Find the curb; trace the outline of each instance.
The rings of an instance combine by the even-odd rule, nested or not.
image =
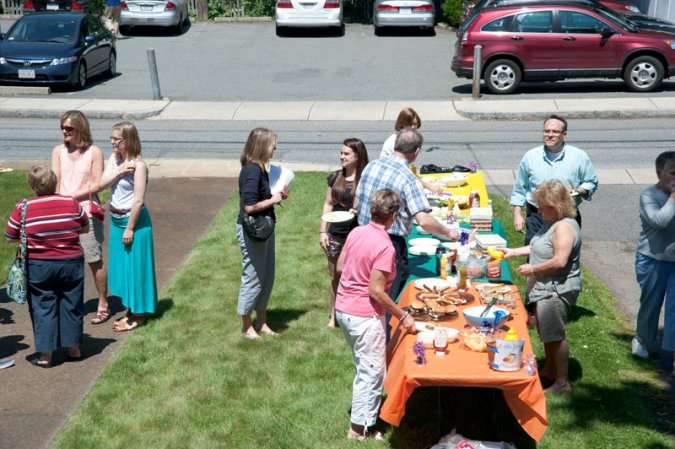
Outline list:
[[[142,110],[133,112],[113,111],[86,111],[86,114],[89,119],[110,119],[133,120],[141,120],[161,114],[163,109]],[[59,119],[64,111],[55,110],[25,109],[21,110],[0,110],[0,118],[34,118]]]
[[[656,111],[652,110],[618,111],[557,111],[562,115],[563,113],[566,119],[628,119],[663,118],[675,118],[675,110]],[[517,112],[499,113],[467,112],[460,109],[456,109],[457,114],[467,119],[475,121],[500,120],[521,121],[532,121],[543,120],[550,116],[551,112]]]

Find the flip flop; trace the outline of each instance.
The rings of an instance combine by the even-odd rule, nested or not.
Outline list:
[[[39,358],[34,358],[36,359],[32,359],[30,363],[35,366],[46,369],[51,368],[52,368],[53,365],[52,365],[51,361],[47,362],[41,362]]]
[[[111,312],[109,308],[105,310],[97,310],[97,311],[94,317],[92,318],[91,323],[92,324],[96,325],[104,323],[109,320],[111,316]]]

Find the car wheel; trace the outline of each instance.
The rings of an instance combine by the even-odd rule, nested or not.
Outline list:
[[[334,28],[334,34],[338,37],[340,37],[344,36],[345,32],[345,26],[346,25],[342,24],[339,26]]]
[[[518,88],[521,81],[521,70],[516,62],[509,60],[495,60],[486,67],[484,74],[484,81],[488,90],[492,93],[497,94],[509,94],[514,92]]]
[[[281,27],[283,26],[276,25],[276,35],[280,37],[281,37],[285,36],[286,32],[286,31],[285,27]]]
[[[382,28],[377,26],[374,26],[374,32],[375,36],[381,36],[382,34]]]
[[[114,78],[116,75],[116,56],[114,52],[111,52],[109,58],[107,74],[109,77]]]
[[[127,25],[120,25],[119,28],[119,32],[124,35],[129,35],[129,26]]]
[[[624,80],[627,86],[631,91],[640,92],[649,92],[658,89],[662,84],[664,76],[664,69],[662,64],[656,58],[649,56],[639,56],[628,63],[624,71]]]
[[[86,86],[87,78],[87,70],[85,62],[81,61],[78,66],[76,77],[72,83],[73,88],[80,90]]]

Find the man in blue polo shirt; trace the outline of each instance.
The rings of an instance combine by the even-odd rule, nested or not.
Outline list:
[[[397,214],[393,225],[388,231],[396,252],[396,276],[389,294],[395,301],[405,285],[409,274],[407,245],[405,238],[410,234],[413,216],[426,231],[431,233],[446,236],[451,239],[459,239],[458,231],[448,229],[431,215],[431,208],[425,195],[422,185],[410,168],[410,164],[415,161],[421,151],[423,137],[415,129],[407,127],[401,130],[396,138],[393,156],[372,161],[365,168],[360,178],[355,194],[358,204],[358,221],[361,226],[370,222],[370,205],[373,194],[380,189],[390,189],[398,193],[402,200],[403,204]]]
[[[544,221],[538,211],[538,206],[533,198],[533,193],[539,185],[546,181],[553,179],[559,180],[568,187],[577,207],[581,204],[582,200],[590,201],[598,186],[598,182],[595,170],[591,161],[586,152],[580,149],[568,144],[564,140],[567,134],[567,122],[564,118],[557,115],[552,115],[544,121],[544,144],[528,151],[524,156],[519,166],[511,197],[511,203],[514,208],[514,227],[520,233],[526,226],[525,245],[529,245],[531,239],[542,227]],[[526,207],[526,220],[522,218],[522,207]],[[581,216],[577,210],[577,221],[581,227]]]

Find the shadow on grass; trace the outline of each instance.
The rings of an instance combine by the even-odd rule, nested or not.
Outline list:
[[[585,429],[601,424],[616,427],[642,427],[651,429],[664,435],[675,436],[675,421],[672,414],[675,409],[675,399],[672,393],[659,387],[644,382],[632,381],[619,382],[616,386],[606,386],[587,384],[577,387],[564,403],[559,403],[555,406],[559,412],[567,412],[573,417],[568,428],[562,430],[571,431]],[[648,404],[649,412],[638,416],[635,412],[636,404]],[[655,443],[646,447],[667,449],[665,445]],[[650,401],[649,398],[659,398],[655,401]]]
[[[595,317],[596,313],[589,309],[585,308],[581,306],[580,307],[578,303],[573,306],[568,319],[568,325],[581,319],[587,317]]]
[[[278,332],[288,329],[289,323],[297,320],[307,312],[306,310],[298,309],[275,309],[267,311],[267,320],[271,328]]]
[[[523,430],[514,417],[504,399],[501,390],[484,388],[424,387],[416,389],[406,404],[406,414],[398,428],[393,428],[390,440],[391,447],[397,449],[416,447],[429,447],[437,443],[440,438],[450,433],[453,429],[466,438],[484,441],[503,441],[512,442],[520,449],[536,449],[536,442]]]

